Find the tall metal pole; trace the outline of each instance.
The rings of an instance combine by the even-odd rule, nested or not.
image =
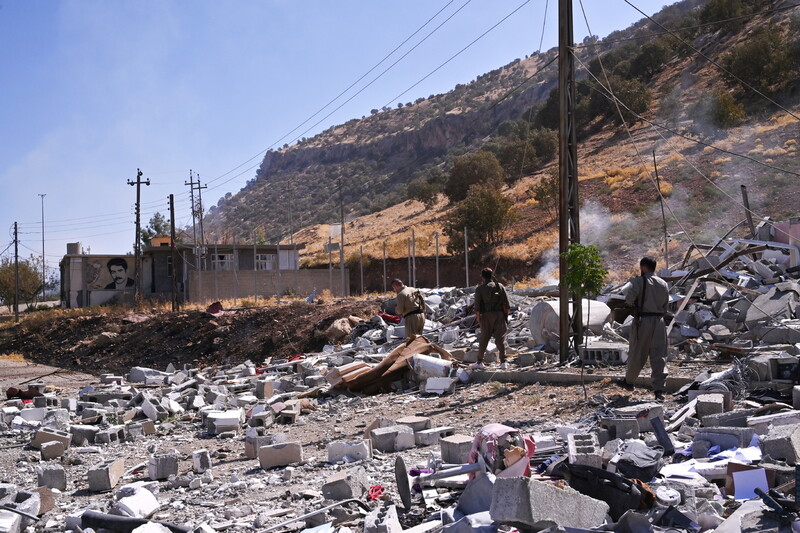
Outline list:
[[[172,311],[179,312],[178,286],[177,277],[177,253],[175,239],[175,218],[174,195],[170,193],[169,198],[170,222],[171,242],[170,240],[172,268]]]
[[[470,287],[469,276],[469,267],[468,244],[468,230],[466,226],[464,228],[464,240],[465,262],[465,287]]]
[[[407,267],[408,271],[407,278],[407,283],[412,284],[412,272],[411,249],[411,239],[409,236],[407,239]]]
[[[200,177],[199,172],[197,175],[198,178],[196,182],[196,189],[198,193],[198,200],[197,207],[200,230],[200,239],[201,247],[205,245],[203,217],[202,190],[207,188],[207,186],[201,186]]]
[[[436,281],[436,288],[440,288],[439,267],[439,236],[438,232],[434,232],[435,244],[435,259]]]
[[[332,280],[333,276],[332,257],[332,238],[329,234],[328,243],[329,267],[329,289],[332,297],[334,293],[333,291]]]
[[[196,248],[197,242],[196,215],[196,209],[194,193],[195,189],[194,185],[195,185],[193,178],[192,170],[190,169],[189,173],[190,177],[189,183],[185,182],[184,185],[190,185],[190,190],[191,208],[192,214],[193,236],[193,243]]]
[[[575,126],[575,69],[573,51],[574,42],[573,31],[572,0],[559,0],[559,105],[560,109],[559,132],[559,273],[561,282],[559,286],[560,304],[559,311],[560,359],[562,363],[567,361],[569,354],[569,341],[573,331],[579,344],[582,340],[582,312],[580,299],[573,298],[572,317],[569,312],[570,295],[568,288],[562,281],[566,279],[567,265],[564,255],[571,243],[580,243],[577,159],[577,142]]]
[[[46,276],[46,269],[45,246],[45,227],[44,204],[44,197],[47,195],[41,193],[37,195],[39,195],[41,199],[41,206],[42,220],[41,224],[42,234],[42,302],[45,298]]]
[[[344,249],[345,237],[343,197],[343,188],[341,178],[340,176],[338,179],[339,184],[340,198],[340,259],[341,283],[341,288],[342,298],[346,298],[347,294],[345,278],[345,260]]]
[[[412,228],[412,286],[417,287],[416,278],[416,247],[415,230],[416,229]]]
[[[669,268],[668,234],[667,223],[665,213],[663,198],[660,187],[660,182],[656,160],[655,151],[653,150],[653,154],[654,168],[658,191],[660,206],[661,206],[664,235],[664,250],[665,268]]]
[[[15,322],[19,322],[19,268],[18,239],[18,225],[16,221],[14,224],[14,258],[15,286],[15,293],[13,305],[14,314],[15,318]]]
[[[257,265],[258,267],[257,258],[257,249],[256,236],[254,231],[253,234],[253,273],[253,293],[254,299],[256,306],[258,303],[258,282]]]
[[[141,271],[142,267],[141,246],[141,226],[140,222],[141,208],[141,184],[150,185],[149,179],[142,181],[142,171],[138,168],[136,181],[127,180],[127,183],[132,186],[136,186],[136,205],[135,209],[136,225],[135,252],[135,301],[138,303],[141,299]]]

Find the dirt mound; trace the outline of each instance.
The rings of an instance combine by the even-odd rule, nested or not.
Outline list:
[[[326,304],[293,303],[281,306],[230,311],[217,316],[200,311],[168,312],[140,312],[110,311],[91,315],[65,316],[57,312],[43,312],[41,316],[32,316],[15,325],[0,330],[0,353],[20,353],[30,361],[97,374],[104,372],[122,373],[134,366],[147,366],[162,369],[168,364],[200,366],[241,362],[248,359],[258,363],[267,358],[283,358],[306,352],[319,351],[326,342],[323,332],[335,319],[352,315],[368,318],[378,312],[381,303],[373,300]]]

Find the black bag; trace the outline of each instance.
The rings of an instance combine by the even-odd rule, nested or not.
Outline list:
[[[635,483],[621,475],[598,468],[586,465],[573,465],[563,462],[558,470],[558,474],[563,475],[567,481],[570,487],[586,495],[605,502],[609,505],[609,514],[615,522],[627,511],[639,509],[642,499],[642,494],[640,489]]]
[[[631,440],[625,442],[620,446],[619,451],[620,458],[617,463],[617,472],[629,478],[633,478],[648,482],[654,478],[661,466],[661,459],[664,453],[664,449],[660,446],[650,447],[640,441]]]

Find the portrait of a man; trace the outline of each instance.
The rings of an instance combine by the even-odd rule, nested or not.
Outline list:
[[[111,258],[107,263],[107,267],[110,275],[113,281],[104,287],[107,290],[122,290],[134,287],[134,280],[128,276],[128,263],[124,258],[120,257]]]

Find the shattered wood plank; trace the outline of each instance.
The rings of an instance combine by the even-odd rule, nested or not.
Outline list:
[[[668,337],[676,321],[678,315],[684,310],[697,287],[699,285],[700,279],[696,278],[693,282],[686,294],[667,328],[667,335]]]

